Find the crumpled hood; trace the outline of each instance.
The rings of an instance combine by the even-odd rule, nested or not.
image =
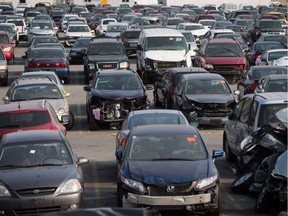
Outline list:
[[[176,183],[187,182],[192,181],[198,179],[203,179],[213,175],[211,170],[209,170],[209,160],[191,161],[131,161],[133,160],[127,162],[128,167],[130,170],[130,174],[133,179],[137,181],[142,182],[146,184],[155,184]]]
[[[206,57],[206,62],[207,64],[220,65],[235,65],[246,64],[246,60],[245,57]]]
[[[187,94],[185,95],[188,100],[190,101],[194,101],[200,103],[218,103],[225,104],[230,101],[234,101],[234,97],[233,97],[232,93],[230,94],[221,94],[221,96],[218,94],[207,94],[209,95],[201,94],[192,94],[194,95]]]
[[[72,178],[77,178],[76,172],[70,166],[74,165],[65,165],[63,166],[58,166],[48,167],[50,166],[40,167],[24,168],[1,170],[0,175],[1,182],[8,185],[13,190],[18,190],[35,188],[44,187],[58,187],[64,180]],[[23,178],[19,178],[20,175]]]
[[[147,59],[156,60],[156,61],[173,62],[179,62],[185,60],[184,55],[185,57],[186,51],[184,50],[152,50],[150,51],[146,51],[145,54]]]
[[[134,90],[98,90],[92,89],[91,93],[92,93],[93,96],[101,98],[105,98],[110,100],[114,100],[131,99],[138,98],[144,96],[146,96],[144,89]]]

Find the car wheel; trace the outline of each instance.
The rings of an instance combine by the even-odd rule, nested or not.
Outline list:
[[[3,87],[4,86],[7,86],[8,84],[8,76],[5,77],[7,78],[2,79],[1,83]]]
[[[228,140],[226,134],[224,140],[225,143],[222,144],[224,144],[224,148],[223,148],[225,152],[225,158],[227,162],[235,162],[235,158],[236,159],[232,152],[231,151]]]
[[[90,81],[89,77],[85,74],[85,79],[84,77],[85,80],[84,81],[85,85],[88,85]]]
[[[92,130],[97,130],[99,127],[98,121],[93,118],[94,117],[89,116],[89,129]]]
[[[118,182],[117,187],[117,203],[118,207],[123,207],[123,190],[120,184]]]
[[[256,200],[255,205],[255,209],[254,207],[255,212],[260,213],[268,213],[270,209],[270,204],[272,200],[271,199],[271,195],[267,192],[267,188],[265,183],[262,187],[260,192]]]
[[[74,122],[75,120],[74,115],[70,110],[69,112],[69,117],[70,115],[69,119],[69,123],[65,125],[65,126],[67,130],[71,130],[73,128]]]
[[[231,185],[231,189],[234,193],[239,194],[243,194],[249,192],[249,187],[252,183],[254,179],[254,173],[252,170],[241,175],[233,181]]]

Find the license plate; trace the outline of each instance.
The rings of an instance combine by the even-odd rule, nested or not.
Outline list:
[[[108,69],[112,68],[112,65],[110,64],[106,64],[102,66],[103,68]]]
[[[211,119],[210,122],[211,125],[222,125],[222,120],[220,119]]]
[[[136,44],[130,44],[130,47],[136,47],[138,45]]]

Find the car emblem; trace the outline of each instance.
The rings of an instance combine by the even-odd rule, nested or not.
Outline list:
[[[174,192],[175,188],[174,186],[167,186],[166,191],[170,193]]]
[[[34,190],[33,191],[34,194],[39,194],[40,192],[40,190],[38,189],[36,189]]]
[[[50,66],[50,64],[47,64],[47,66]]]

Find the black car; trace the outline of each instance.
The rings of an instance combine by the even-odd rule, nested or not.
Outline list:
[[[117,123],[121,123],[129,112],[133,110],[137,110],[148,109],[150,106],[150,104],[146,90],[146,88],[143,84],[140,77],[135,71],[127,70],[109,70],[103,71],[96,72],[95,76],[90,85],[84,87],[84,91],[87,91],[86,104],[86,108],[87,118],[89,125],[90,130],[98,129],[101,125],[105,124]]]
[[[70,59],[70,64],[83,64],[83,54],[82,56],[81,51],[84,49],[86,52],[89,45],[90,45],[91,37],[79,37],[75,42],[72,48],[69,53]]]
[[[257,86],[258,82],[261,78],[262,77],[269,75],[278,74],[287,74],[288,72],[287,68],[286,67],[278,66],[269,66],[265,65],[263,66],[251,66],[249,69],[242,78],[238,81],[237,86],[238,91],[239,89],[239,97],[243,97],[245,94],[254,93],[255,90]]]
[[[128,55],[135,54],[136,54],[136,50],[138,42],[141,29],[126,29],[125,31],[121,33],[120,37],[121,41],[123,44],[125,48]]]
[[[118,172],[117,185],[118,205],[125,207],[149,207],[153,209],[172,210],[174,209],[187,211],[208,212],[212,215],[220,215],[220,200],[219,175],[216,167],[213,161],[214,158],[222,156],[222,150],[214,150],[212,155],[209,154],[207,147],[202,138],[200,133],[195,127],[188,125],[155,125],[145,125],[133,128],[129,136],[126,144],[124,150],[115,151],[117,158],[120,162]],[[185,214],[176,214],[180,216]]]
[[[267,50],[278,49],[287,49],[287,42],[286,45],[276,41],[262,41],[260,42],[254,42],[251,48],[247,54],[247,58],[250,66],[255,65],[255,62],[258,56],[262,54],[263,52]]]
[[[40,210],[43,214],[55,211],[60,212],[58,211],[76,210],[84,207],[84,178],[80,166],[89,162],[87,158],[81,157],[77,157],[73,151],[66,137],[60,131],[52,130],[31,130],[27,131],[19,131],[6,134],[1,138],[0,153],[0,173],[1,189],[0,204],[1,212],[5,215],[15,215],[19,214],[38,215]]]
[[[224,77],[218,74],[202,73],[197,74],[184,74],[180,77],[173,94],[172,99],[172,108],[177,109],[182,111],[190,123],[197,125],[206,125],[219,126],[223,125],[227,122],[229,113],[232,111],[237,101],[236,97],[237,93],[236,91],[232,92],[232,91]]]
[[[126,54],[125,48],[119,40],[111,38],[96,38],[91,40],[90,44],[87,50],[83,49],[82,54],[84,57],[84,66],[85,84],[88,84],[91,79],[93,79],[94,74],[98,71],[102,70],[121,69],[130,69],[130,62]]]
[[[180,67],[178,68],[170,68],[160,77],[158,81],[154,83],[154,90],[153,94],[154,98],[154,105],[157,107],[162,106],[166,109],[171,109],[172,107],[172,96],[179,79],[180,78],[182,74],[199,73],[208,73],[208,71],[200,67],[191,67],[193,68],[187,67]]]

